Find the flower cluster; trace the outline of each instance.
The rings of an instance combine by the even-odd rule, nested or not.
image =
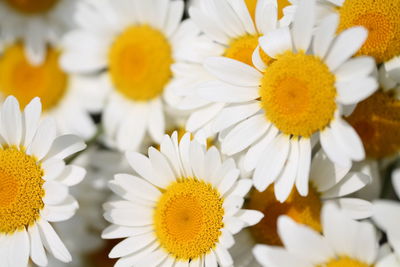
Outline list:
[[[400,57],[400,0],[26,0],[0,0],[0,267],[51,266],[171,266],[360,267],[400,267]]]

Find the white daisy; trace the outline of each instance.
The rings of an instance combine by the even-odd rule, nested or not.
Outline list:
[[[223,0],[203,0],[189,8],[190,18],[184,26],[190,34],[186,35],[182,42],[181,53],[182,61],[175,63],[172,67],[174,78],[169,87],[176,96],[168,99],[182,110],[189,110],[192,114],[186,124],[187,131],[197,132],[208,137],[213,134],[210,127],[214,117],[221,112],[225,105],[220,103],[214,103],[198,96],[197,89],[202,83],[213,79],[212,75],[203,67],[204,60],[209,57],[224,56],[252,65],[252,56],[256,57],[261,62],[258,46],[258,37],[277,27],[289,24],[293,15],[295,6],[285,0],[237,0],[233,1]],[[263,59],[269,59],[263,55]]]
[[[253,61],[259,69],[225,57],[208,58],[204,66],[219,79],[203,85],[198,91],[201,96],[214,102],[235,104],[222,110],[215,120],[213,128],[220,133],[222,153],[230,155],[246,150],[244,166],[247,170],[254,170],[254,185],[259,191],[263,191],[273,182],[284,184],[281,188],[289,191],[295,183],[300,195],[306,196],[308,191],[308,175],[311,159],[311,137],[320,143],[330,159],[343,166],[351,166],[352,160],[361,161],[365,156],[362,142],[352,127],[341,118],[345,107],[354,105],[371,95],[378,87],[376,80],[370,75],[375,65],[371,57],[350,58],[360,48],[367,37],[367,31],[361,27],[354,27],[335,37],[339,16],[333,15],[323,20],[320,26],[314,32],[315,12],[315,0],[300,2],[296,12],[292,28],[284,27],[270,32],[260,38],[260,45],[264,52],[275,60],[266,68]],[[282,194],[276,190],[277,195]]]
[[[344,168],[332,163],[322,151],[319,151],[313,159],[310,172],[309,183],[309,191],[307,196],[301,196],[294,187],[291,191],[289,187],[281,188],[283,185],[278,181],[275,185],[275,191],[272,185],[262,192],[255,190],[251,193],[246,208],[258,210],[264,213],[263,219],[256,225],[250,228],[255,239],[260,243],[271,245],[280,245],[282,244],[277,231],[277,221],[279,216],[283,215],[287,215],[297,222],[304,224],[320,232],[322,229],[322,224],[320,218],[321,209],[324,203],[328,202],[334,202],[353,219],[364,219],[372,216],[372,204],[368,201],[348,196],[363,188],[371,182],[371,178],[360,172],[355,172],[348,168]],[[286,192],[285,195],[278,195],[278,199],[275,198],[274,191],[280,192]],[[286,199],[284,202],[280,199]]]
[[[60,62],[65,69],[74,73],[93,74],[106,70],[104,75],[97,75],[98,82],[109,89],[109,94],[103,115],[103,126],[107,139],[107,143],[121,150],[133,150],[138,149],[147,131],[155,142],[159,143],[162,139],[165,129],[165,105],[163,101],[166,93],[165,89],[172,78],[171,64],[178,60],[180,36],[184,33],[180,24],[184,9],[184,3],[180,0],[124,0],[108,1],[100,0],[98,1],[82,1],[78,7],[76,17],[79,28],[69,33],[64,40],[65,51]]]
[[[91,79],[67,73],[60,68],[59,61],[63,48],[58,46],[47,46],[46,55],[42,63],[38,65],[32,65],[24,54],[24,45],[20,43],[15,43],[6,46],[0,58],[0,99],[4,99],[10,95],[14,95],[18,100],[22,108],[26,105],[35,97],[40,97],[42,103],[44,116],[52,116],[56,121],[58,131],[63,134],[75,134],[87,140],[94,136],[96,132],[96,128],[88,112],[100,112],[104,102],[105,90],[96,83],[92,83]]]
[[[85,148],[85,144],[78,137],[71,135],[56,136],[56,129],[55,124],[50,118],[39,123],[41,110],[41,105],[38,98],[33,99],[21,113],[18,101],[10,95],[2,106],[0,129],[1,136],[0,163],[0,186],[1,190],[0,199],[0,266],[11,267],[27,265],[29,259],[39,266],[47,266],[47,260],[45,249],[58,259],[65,262],[71,261],[71,256],[49,222],[57,222],[66,220],[72,217],[78,208],[78,203],[69,193],[69,187],[78,183],[84,178],[85,169],[72,165],[66,165],[63,159]]]
[[[358,55],[365,55],[374,57],[378,64],[382,63],[381,69],[381,80],[384,81],[382,85],[386,89],[392,89],[396,87],[400,84],[400,2],[397,0],[382,0],[378,1],[372,0],[322,0],[323,4],[332,6],[331,12],[339,13],[340,17],[340,21],[338,29],[339,32],[354,26],[364,26],[369,32],[369,36],[365,43],[358,52]]]
[[[257,259],[263,266],[274,267],[368,267],[376,266],[377,267],[396,267],[400,265],[393,265],[383,264],[378,257],[379,245],[376,231],[373,225],[368,222],[358,222],[349,218],[333,204],[328,204],[324,206],[322,213],[323,235],[303,225],[295,223],[293,220],[286,216],[279,217],[278,223],[279,233],[285,248],[261,245],[257,245],[253,251]]]
[[[138,176],[127,174],[117,174],[109,187],[124,200],[115,201],[105,204],[105,218],[113,224],[103,231],[103,238],[127,238],[112,249],[109,255],[112,258],[120,258],[115,266],[148,266],[152,265],[173,266],[189,265],[198,266],[231,266],[233,262],[228,250],[234,243],[233,235],[239,232],[242,228],[255,224],[262,218],[262,214],[257,211],[241,209],[246,194],[251,187],[251,179],[238,179],[239,173],[232,158],[222,162],[217,148],[213,147],[207,150],[196,141],[191,141],[189,133],[185,134],[178,145],[178,139],[176,131],[171,137],[165,136],[159,150],[149,147],[149,158],[136,152],[127,152],[126,156],[131,167],[137,172]]]
[[[73,24],[71,19],[77,2],[76,0],[38,0],[32,1],[22,0],[5,0],[0,2],[0,26],[2,30],[2,37],[4,42],[11,43],[21,39],[26,44],[25,49],[27,57],[33,65],[41,64],[46,56],[46,46],[50,43],[56,43],[61,37]]]

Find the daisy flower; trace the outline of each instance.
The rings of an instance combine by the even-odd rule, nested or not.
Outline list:
[[[279,25],[288,25],[296,7],[286,0],[237,0],[233,1],[223,0],[202,0],[190,7],[189,11],[190,17],[185,26],[191,34],[187,35],[182,41],[181,53],[183,60],[175,63],[172,67],[174,78],[170,86],[172,92],[176,95],[174,104],[183,110],[190,111],[191,115],[186,124],[186,130],[195,133],[199,132],[207,137],[214,134],[210,127],[214,117],[224,108],[224,104],[208,101],[197,94],[197,89],[202,83],[214,79],[203,66],[204,60],[209,57],[224,56],[252,65],[252,56],[256,57],[260,62],[262,58],[266,61],[270,60],[263,52],[260,56],[258,45],[258,38]]]
[[[328,202],[336,202],[341,209],[354,219],[363,219],[372,216],[372,203],[358,198],[349,197],[347,196],[363,188],[371,182],[371,178],[360,172],[355,172],[332,163],[322,151],[319,151],[313,159],[310,172],[309,185],[309,191],[308,195],[304,197],[300,195],[294,187],[290,192],[287,187],[284,189],[289,196],[280,196],[276,199],[274,193],[274,188],[272,185],[262,192],[255,190],[251,193],[246,208],[258,210],[264,213],[263,219],[256,225],[250,228],[255,239],[259,242],[271,245],[280,245],[282,244],[277,232],[277,221],[279,216],[286,215],[290,217],[298,223],[304,224],[312,228],[316,231],[321,232],[322,228],[320,217],[321,209],[324,203]],[[279,188],[282,184],[276,184],[275,188],[280,192]],[[282,199],[287,199],[282,203],[278,201]]]
[[[390,157],[396,155],[400,152],[400,137],[398,134],[398,130],[400,126],[400,100],[398,100],[390,93],[384,92],[380,90],[369,98],[359,103],[353,113],[348,117],[346,119],[355,129],[363,142],[367,158],[378,159]]]
[[[198,92],[201,96],[214,102],[234,105],[221,111],[215,120],[213,128],[220,133],[222,152],[229,156],[245,150],[244,169],[254,170],[254,185],[259,191],[263,191],[271,184],[285,184],[279,189],[287,191],[295,184],[301,196],[306,196],[308,192],[308,176],[311,159],[311,137],[315,138],[313,142],[319,140],[324,150],[332,161],[343,166],[350,166],[353,160],[359,161],[365,158],[365,154],[361,140],[355,131],[341,116],[347,106],[355,105],[369,96],[377,89],[377,81],[370,75],[375,65],[371,57],[350,58],[361,47],[367,37],[367,31],[361,27],[355,27],[347,30],[337,36],[335,34],[338,22],[338,15],[332,15],[322,21],[313,35],[316,12],[314,0],[300,2],[291,28],[285,27],[271,31],[260,39],[260,46],[269,57],[274,59],[267,67],[256,64],[259,69],[225,57],[208,58],[204,65],[218,80],[212,81],[199,88]],[[277,196],[284,195],[278,190],[274,190]]]
[[[386,77],[394,82],[393,86],[400,83],[400,2],[397,0],[382,0],[378,1],[372,0],[343,0],[339,1],[333,0],[324,0],[325,3],[333,6],[333,10],[340,15],[340,21],[338,29],[339,32],[354,26],[363,26],[370,32],[367,40],[358,52],[358,55],[367,55],[375,58],[378,64],[383,64],[381,69]]]
[[[149,148],[149,158],[136,152],[127,152],[126,156],[131,167],[136,171],[137,175],[125,174],[117,174],[110,183],[110,188],[123,199],[105,204],[105,218],[113,224],[103,231],[103,238],[126,238],[111,250],[109,257],[119,259],[115,266],[147,266],[151,265],[172,266],[190,265],[199,266],[231,266],[233,262],[228,250],[234,243],[233,235],[239,232],[242,228],[255,224],[262,218],[262,214],[257,211],[241,209],[244,199],[251,186],[251,179],[238,179],[239,173],[232,158],[221,162],[220,154],[214,146],[207,150],[196,141],[191,141],[190,133],[185,134],[179,143],[176,131],[171,137],[166,135],[161,144],[160,151],[152,147]]]
[[[181,36],[185,34],[179,26],[184,10],[184,2],[179,0],[127,0],[101,1],[81,1],[76,14],[78,28],[67,35],[64,40],[65,52],[61,59],[61,63],[64,68],[72,73],[93,74],[99,85],[108,88],[108,100],[105,106],[103,116],[103,125],[106,139],[108,144],[121,150],[136,150],[140,145],[147,131],[155,142],[161,142],[165,129],[165,113],[167,108],[164,102],[166,88],[172,77],[171,64],[177,60],[178,47]],[[99,74],[104,69],[105,73]]]
[[[46,56],[46,46],[50,43],[56,42],[68,29],[72,27],[71,17],[77,1],[75,0],[37,0],[33,1],[23,0],[5,0],[0,2],[0,26],[2,30],[2,38],[6,43],[13,42],[21,39],[26,45],[24,48],[27,57],[33,65],[41,64]]]
[[[376,231],[372,224],[368,222],[358,222],[349,218],[333,204],[328,204],[324,206],[322,213],[323,235],[303,225],[297,223],[287,216],[280,217],[278,222],[279,233],[285,248],[261,245],[257,245],[253,251],[257,259],[262,266],[275,267],[368,267],[376,266],[377,267],[394,267],[399,265],[391,265],[383,264],[378,257],[379,244]]]
[[[69,156],[85,148],[85,144],[78,137],[71,135],[56,136],[56,129],[55,124],[50,118],[39,123],[41,110],[41,105],[38,98],[33,99],[21,113],[18,101],[10,95],[6,100],[1,109],[0,138],[0,171],[0,192],[0,266],[10,267],[19,266],[27,266],[29,258],[40,267],[48,264],[45,249],[63,262],[71,262],[71,256],[61,240],[49,222],[57,222],[66,220],[72,217],[78,208],[78,203],[69,193],[69,187],[78,183],[84,178],[85,170],[77,166],[65,164],[64,159]]]
[[[60,68],[59,62],[63,47],[47,45],[46,55],[42,63],[38,65],[32,65],[24,53],[25,47],[22,43],[15,43],[6,46],[0,58],[0,99],[4,99],[10,95],[14,95],[18,100],[22,108],[26,106],[35,96],[41,99],[43,111],[43,116],[52,116],[56,121],[58,131],[63,134],[75,134],[87,140],[92,137],[96,132],[96,128],[88,112],[100,112],[104,100],[105,92],[101,87],[93,83],[87,78],[69,74]]]

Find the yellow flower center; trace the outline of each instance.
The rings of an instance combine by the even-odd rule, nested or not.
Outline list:
[[[400,101],[391,95],[381,91],[379,91],[367,99],[359,103],[352,115],[347,118],[348,122],[353,126],[363,141],[367,156],[377,159],[393,155],[400,151],[400,136],[398,133],[398,129],[400,129]]]
[[[109,73],[116,89],[123,95],[131,100],[140,101],[147,101],[157,97],[162,94],[164,88],[171,78],[172,74],[170,67],[173,62],[172,54],[172,50],[169,42],[164,35],[158,30],[146,25],[134,26],[128,28],[116,39],[109,52]]]
[[[324,129],[330,122],[333,118],[336,107],[335,99],[336,95],[335,80],[335,76],[331,73],[326,65],[318,58],[312,55],[307,55],[301,52],[296,54],[292,52],[287,52],[278,56],[276,60],[266,69],[259,92],[261,97],[261,104],[265,111],[267,119],[273,123],[283,133],[290,135],[309,137],[314,133]]]
[[[249,11],[251,16],[252,16],[253,20],[255,20],[255,13],[257,2],[257,0],[245,0],[246,5]],[[283,9],[287,6],[291,5],[291,3],[287,0],[277,0],[278,8],[278,19],[281,19],[283,16]]]
[[[320,215],[322,204],[319,194],[311,184],[309,194],[305,197],[300,196],[296,189],[294,188],[287,200],[283,203],[276,200],[273,185],[267,188],[264,192],[258,192],[257,190],[253,190],[246,208],[258,210],[264,214],[263,219],[257,224],[251,227],[250,229],[256,241],[262,243],[270,245],[282,245],[282,243],[277,232],[277,219],[282,215],[290,216],[294,220],[299,223],[307,225],[320,232],[322,229],[320,219]]]
[[[316,266],[318,267],[373,267],[373,265],[369,265],[367,264],[351,258],[349,257],[338,257],[340,258],[330,260],[328,263],[321,265]]]
[[[170,185],[162,195],[157,204],[154,217],[155,232],[162,247],[170,254],[180,260],[184,260],[195,259],[211,251],[216,245],[220,237],[223,226],[223,217],[224,213],[223,204],[223,200],[217,190],[210,184],[194,179],[185,178]]]
[[[44,206],[42,199],[45,193],[44,189],[42,188],[44,181],[42,178],[44,173],[40,165],[36,162],[35,158],[26,154],[22,151],[14,147],[8,147],[10,148],[0,149],[0,234],[11,234],[17,231],[34,224],[39,219],[40,213]]]
[[[17,98],[22,108],[26,105],[36,96],[40,97],[42,102],[43,110],[50,110],[58,104],[65,94],[67,89],[68,79],[67,74],[62,71],[59,66],[59,60],[60,52],[49,47],[45,61],[42,65],[38,66],[31,65],[25,56],[24,47],[20,44],[16,44],[7,48],[0,60],[0,92],[6,96],[13,95]]]
[[[340,16],[340,22],[339,31],[355,26],[363,26],[368,29],[369,33],[368,38],[366,42],[359,52],[360,55],[367,55],[375,57],[378,63],[381,63],[387,61],[400,54],[400,1],[396,0],[346,0],[343,5],[339,10]]]
[[[8,5],[19,12],[22,13],[29,15],[34,15],[41,14],[45,13],[53,8],[58,2],[58,0],[33,0],[35,1],[29,0],[5,0]]]
[[[234,59],[246,64],[253,66],[252,57],[254,51],[258,45],[259,35],[246,35],[239,38],[232,40],[225,52],[224,56],[229,58]],[[274,60],[271,58],[261,50],[260,51],[261,57],[264,62],[268,65]]]

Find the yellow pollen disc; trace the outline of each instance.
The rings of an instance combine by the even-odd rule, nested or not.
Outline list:
[[[40,166],[33,157],[28,155],[14,147],[10,147],[5,149],[0,149],[0,234],[10,234],[34,224],[39,219],[40,213],[44,206],[42,199],[45,193],[44,189],[42,188],[44,181],[42,178],[44,174]]]
[[[62,71],[59,66],[59,58],[60,52],[50,48],[48,49],[45,61],[42,65],[38,66],[31,65],[25,56],[24,47],[20,44],[16,44],[7,48],[0,60],[0,92],[6,95],[14,95],[19,101],[22,108],[30,102],[36,96],[40,97],[44,111],[49,110],[56,106],[63,97],[67,90],[68,78],[67,74]]]
[[[322,230],[320,220],[320,213],[322,205],[320,197],[318,193],[313,186],[309,187],[310,191],[307,197],[300,196],[295,187],[286,201],[283,204],[276,200],[273,185],[267,188],[264,192],[258,192],[257,190],[253,190],[246,208],[258,210],[264,214],[263,219],[256,225],[251,227],[250,229],[256,241],[264,244],[281,246],[282,243],[277,232],[277,219],[282,215],[287,215],[297,222],[303,224],[307,225],[320,232]]]
[[[245,0],[245,2],[251,16],[252,16],[253,20],[255,20],[255,13],[257,2],[257,0]],[[291,3],[287,0],[277,0],[278,8],[278,19],[281,19],[283,16],[283,9],[287,6],[291,5]]]
[[[261,97],[261,104],[265,111],[267,119],[273,123],[282,132],[289,135],[309,137],[314,133],[324,129],[330,122],[333,119],[336,108],[335,97],[336,99],[335,77],[329,70],[327,66],[318,58],[312,55],[307,55],[301,52],[296,54],[291,52],[287,52],[278,56],[276,60],[267,68],[261,83],[259,93]]]
[[[34,15],[41,14],[45,13],[53,8],[58,2],[58,0],[33,0],[35,1],[29,0],[5,0],[5,1],[8,5],[16,10],[21,13],[23,13],[29,15]]]
[[[358,104],[356,109],[347,119],[349,123],[353,126],[361,138],[363,142],[367,156],[373,158],[377,159],[394,155],[400,151],[400,136],[398,133],[398,129],[400,129],[400,101],[389,94],[379,91],[378,92]]]
[[[331,261],[322,265],[318,265],[317,267],[373,267],[373,265],[369,265],[367,264],[351,258],[349,257],[339,257],[341,258],[329,260]]]
[[[218,191],[210,184],[194,179],[185,178],[170,185],[159,200],[156,207],[154,218],[155,232],[159,242],[164,249],[170,254],[180,260],[184,260],[195,259],[209,252],[215,248],[221,234],[221,230],[224,226],[223,221],[224,210],[222,206],[224,201]]]
[[[253,66],[252,60],[252,56],[254,51],[258,45],[259,35],[246,35],[239,38],[232,40],[229,46],[226,50],[224,56],[230,58],[234,59],[246,64]],[[274,60],[271,58],[261,50],[260,51],[262,60],[268,65]]]
[[[389,60],[396,56],[400,55],[400,1],[396,0],[346,0],[343,5],[339,10],[340,16],[340,20],[339,31],[355,26],[364,26],[369,32],[368,38],[366,42],[359,52],[358,55],[367,55],[375,57],[378,63],[381,63]]]
[[[147,101],[157,97],[162,94],[164,88],[171,78],[172,74],[170,67],[173,62],[171,45],[162,32],[146,25],[134,26],[128,28],[116,39],[109,52],[109,73],[116,89],[123,95],[131,100],[140,101]]]

